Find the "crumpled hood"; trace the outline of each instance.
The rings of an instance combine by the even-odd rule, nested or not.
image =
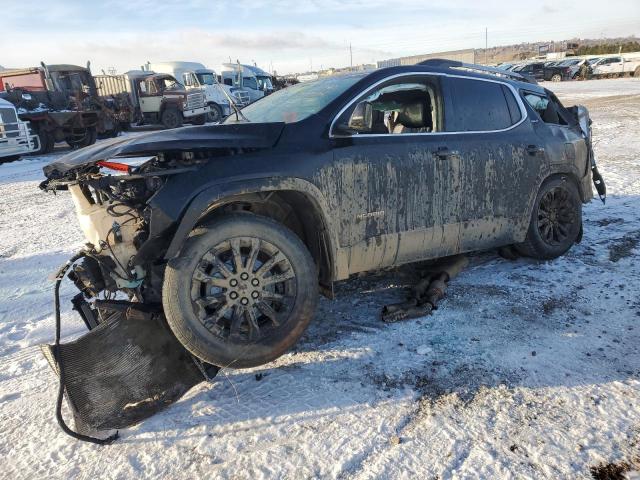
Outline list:
[[[94,145],[73,151],[57,160],[47,165],[43,169],[45,176],[49,179],[59,178],[71,170],[92,164],[98,161],[116,157],[152,155],[162,152],[175,151],[187,151],[229,148],[272,148],[277,142],[284,127],[284,122],[276,123],[242,123],[196,126],[184,127],[176,129],[150,132],[134,136],[122,137],[100,142]]]

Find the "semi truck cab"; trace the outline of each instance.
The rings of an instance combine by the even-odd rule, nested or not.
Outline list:
[[[32,133],[28,122],[21,121],[13,104],[1,98],[0,99],[0,163],[16,160],[22,155],[34,152],[40,148],[38,136]]]
[[[187,90],[199,90],[203,92],[205,96],[205,100],[210,109],[207,119],[210,122],[219,122],[228,116],[231,112],[231,106],[222,86],[218,82],[216,72],[207,68],[202,64],[197,62],[190,62],[176,61],[170,62],[152,63],[148,64],[149,69],[156,72],[169,74],[173,76],[184,85]]]

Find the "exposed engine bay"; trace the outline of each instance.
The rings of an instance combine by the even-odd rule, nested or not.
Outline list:
[[[62,178],[49,180],[40,185],[43,190],[68,190],[72,197],[81,229],[87,241],[84,258],[73,266],[69,274],[81,293],[75,303],[81,303],[80,297],[91,299],[102,297],[109,299],[115,296],[116,292],[122,292],[132,301],[152,303],[160,301],[161,278],[154,277],[160,266],[152,261],[148,262],[138,257],[141,247],[149,240],[150,226],[150,208],[146,201],[163,185],[165,176],[183,172],[192,168],[201,161],[194,159],[192,154],[184,153],[180,159],[167,159],[163,156],[120,158],[115,161],[99,161],[94,165],[66,173]],[[163,257],[157,251],[154,260]],[[88,312],[85,306],[81,312]],[[94,322],[89,317],[84,320]]]

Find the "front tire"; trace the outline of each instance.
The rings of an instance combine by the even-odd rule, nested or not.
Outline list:
[[[210,110],[207,114],[207,122],[212,123],[217,123],[221,121],[223,116],[222,109],[216,104],[209,104]]]
[[[161,118],[161,122],[165,128],[170,129],[181,127],[183,123],[183,117],[181,112],[175,107],[169,106],[162,112]]]
[[[309,252],[300,239],[290,230],[271,219],[247,213],[238,213],[225,216],[192,232],[178,258],[172,260],[166,268],[162,294],[165,314],[170,327],[178,339],[192,354],[209,363],[222,367],[247,368],[270,362],[284,353],[296,343],[312,319],[316,308],[318,293],[316,268]]]
[[[516,245],[516,249],[523,255],[538,259],[547,260],[556,258],[566,253],[579,238],[582,226],[582,204],[579,192],[575,182],[564,176],[555,176],[546,180],[539,189],[535,202],[525,242]]]

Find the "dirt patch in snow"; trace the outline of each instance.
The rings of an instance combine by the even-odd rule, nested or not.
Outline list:
[[[615,463],[601,464],[596,466],[590,467],[591,476],[596,480],[628,480],[626,473],[630,471],[632,467],[627,463],[624,462],[620,463]]]
[[[632,256],[633,252],[637,247],[640,242],[640,231],[637,231],[630,234],[626,235],[609,246],[609,258],[611,262],[617,262],[624,258]]]

